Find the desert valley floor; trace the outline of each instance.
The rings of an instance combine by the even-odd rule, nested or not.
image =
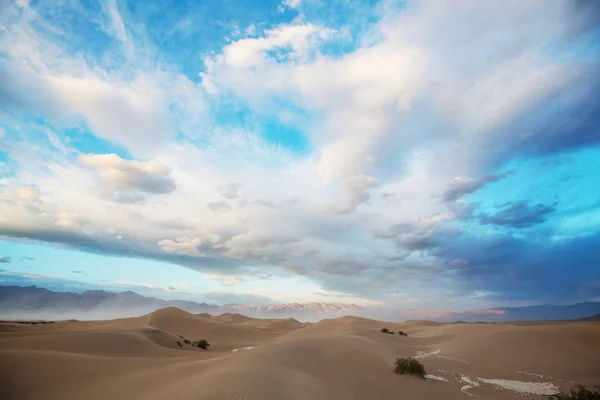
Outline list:
[[[61,321],[51,324],[28,325],[9,323],[0,324],[0,399],[228,399],[233,400],[284,399],[507,399],[520,398],[525,394],[533,398],[543,398],[557,389],[567,389],[577,384],[600,385],[600,322],[499,323],[495,324],[442,324],[424,321],[389,323],[354,317],[343,317],[309,324],[290,319],[255,319],[235,314],[215,316],[204,314],[195,315],[175,308],[165,308],[137,318],[89,322]],[[428,379],[396,374],[392,368],[397,357],[418,357],[425,367]],[[205,339],[212,345],[207,351],[183,342],[182,337],[193,341]],[[409,336],[380,333],[384,327],[393,331],[404,330]]]

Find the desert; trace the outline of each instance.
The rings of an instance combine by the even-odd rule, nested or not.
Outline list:
[[[158,310],[140,317],[101,321],[57,321],[51,324],[21,324],[6,322],[0,323],[0,367],[2,399],[227,399],[240,400],[263,399],[459,399],[478,398],[485,399],[544,398],[580,384],[592,387],[600,383],[600,323],[592,321],[475,324],[444,324],[428,321],[393,323],[348,316],[303,324],[294,319],[258,319],[236,314],[209,315],[205,313],[196,315],[172,307]],[[425,368],[425,378],[394,373],[394,360],[407,357],[417,359]],[[205,339],[210,345],[206,351],[195,346],[191,342]]]

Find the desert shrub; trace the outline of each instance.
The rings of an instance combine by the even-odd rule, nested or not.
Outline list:
[[[423,365],[417,360],[409,357],[408,359],[402,358],[398,358],[395,363],[395,372],[401,374],[410,374],[418,376],[424,378],[425,374],[425,370]]]
[[[395,333],[391,331],[387,328],[382,328],[381,331],[382,333],[393,334]]]
[[[562,393],[548,397],[553,400],[600,400],[600,387],[596,387],[595,391],[590,390],[580,384],[576,389],[572,389],[567,393],[560,392]]]
[[[397,333],[401,336],[408,336],[408,334],[402,331],[400,331]]]
[[[205,350],[211,345],[206,341],[207,340],[202,339],[197,342],[197,347],[201,348]]]
[[[180,341],[177,341],[176,344],[180,347],[182,347],[182,345]]]
[[[189,344],[191,344],[191,341],[187,339],[184,339],[184,343]]]

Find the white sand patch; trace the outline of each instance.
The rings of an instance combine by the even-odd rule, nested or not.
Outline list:
[[[254,346],[249,346],[251,347],[243,347],[234,349],[230,352],[237,352],[243,350],[249,350],[254,348]]]
[[[559,393],[558,387],[549,382],[538,383],[536,382],[525,382],[509,380],[477,378],[481,382],[482,382],[494,385],[523,394],[546,395],[553,395]]]
[[[441,381],[445,382],[449,382],[446,378],[429,374],[427,374],[426,376],[425,374],[425,379]]]
[[[440,353],[440,349],[437,349],[433,351],[428,353],[427,353],[420,351],[418,351],[416,356],[414,356],[415,360],[417,358],[422,358],[438,354]]]
[[[478,397],[468,392],[468,390],[475,388],[480,386],[479,383],[466,376],[461,376],[461,381],[462,381],[468,384],[461,387],[461,391],[468,395],[474,397]]]
[[[466,383],[472,387],[479,387],[480,385],[476,380],[472,380],[471,378],[466,376],[462,376],[460,380]],[[475,378],[478,379],[480,378]]]

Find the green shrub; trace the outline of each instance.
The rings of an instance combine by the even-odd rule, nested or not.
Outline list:
[[[408,336],[408,334],[402,331],[400,331],[397,333],[401,336]]]
[[[201,348],[205,350],[211,345],[206,341],[207,340],[202,339],[197,342],[197,347]]]
[[[180,341],[177,341],[176,344],[180,347],[182,347],[182,345]]]
[[[187,339],[184,339],[184,343],[189,344],[191,344],[191,341]]]
[[[408,359],[402,358],[398,358],[395,363],[395,372],[401,374],[410,374],[418,376],[424,378],[425,374],[425,370],[423,365],[417,360],[409,357]]]
[[[576,389],[569,390],[571,391],[567,393],[560,392],[562,393],[548,397],[553,400],[600,400],[600,387],[596,387],[595,391],[590,390],[579,384]]]
[[[382,328],[381,331],[382,333],[393,334],[395,333],[391,331],[387,328]]]

